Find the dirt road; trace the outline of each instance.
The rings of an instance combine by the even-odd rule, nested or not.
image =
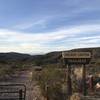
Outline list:
[[[41,94],[40,91],[39,87],[37,86],[35,82],[32,82],[32,72],[30,71],[22,71],[18,72],[14,73],[16,74],[12,74],[14,75],[5,81],[0,82],[2,83],[6,84],[4,83],[9,84],[7,83],[16,84],[22,84],[26,85],[26,100],[42,100],[40,99],[36,99],[39,98],[40,94]]]

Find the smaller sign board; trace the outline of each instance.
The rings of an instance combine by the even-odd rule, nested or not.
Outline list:
[[[69,58],[78,59],[85,58],[83,59],[91,58],[91,53],[89,52],[62,52],[62,57],[64,58],[71,59]]]
[[[68,64],[88,64],[89,62],[89,60],[85,59],[67,59],[66,62]]]

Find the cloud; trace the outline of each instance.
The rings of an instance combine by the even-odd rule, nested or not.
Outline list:
[[[64,23],[69,26],[70,24],[74,24],[76,23],[77,25],[78,21],[80,23],[84,22],[85,23],[89,22],[87,23],[93,22],[93,20],[96,21],[96,20],[99,21],[99,18],[97,18],[98,15],[96,15],[99,13],[99,9],[97,5],[98,4],[100,3],[94,4],[96,3],[92,1],[91,4],[88,2],[84,2],[81,0],[74,0],[76,1],[70,0],[72,1],[68,0],[62,3],[64,4],[63,6],[59,11],[59,13],[56,13],[55,10],[54,11],[52,7],[52,9],[53,11],[49,10],[51,11],[45,11],[45,13],[38,15],[34,16],[34,13],[29,19],[28,17],[22,18],[19,22],[18,21],[16,26],[16,22],[12,27],[10,25],[11,30],[12,29],[25,31],[37,31],[37,32],[41,29],[46,29],[42,31],[49,30],[53,30],[53,28],[57,28],[58,27],[63,25],[61,24],[65,24]],[[92,13],[92,16],[94,12],[96,16],[90,17]],[[93,6],[91,5],[96,4]],[[82,3],[82,5],[79,4]],[[51,12],[51,13],[48,12],[52,11]],[[75,7],[73,6],[76,5]],[[78,18],[80,19],[77,19]]]
[[[41,33],[35,34],[37,33],[25,33],[13,31],[10,30],[0,29],[0,52],[8,52],[13,51],[17,52],[32,53],[38,53],[42,52],[45,53],[51,51],[53,51],[62,50],[75,48],[82,47],[100,46],[100,34],[98,34],[100,31],[100,24],[95,24],[91,25],[82,25],[69,28],[61,28],[53,32]],[[63,44],[62,42],[63,40]]]
[[[15,29],[22,29],[20,30],[28,29],[34,27],[40,27],[45,28],[46,26],[46,20],[42,19],[42,20],[33,21],[29,22],[26,22],[22,24],[19,24],[13,27]]]

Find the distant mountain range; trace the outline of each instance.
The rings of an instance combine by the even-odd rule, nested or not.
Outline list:
[[[24,54],[12,52],[8,53],[0,53],[0,63],[16,62],[33,62],[37,65],[39,65],[51,63],[58,63],[61,57],[61,52],[63,51],[58,51],[60,52],[52,52],[42,55],[34,55]],[[90,52],[92,53],[92,58],[94,61],[99,60],[100,60],[100,47],[96,47],[98,48],[86,48],[76,49],[70,50],[70,51],[87,52],[85,51]]]

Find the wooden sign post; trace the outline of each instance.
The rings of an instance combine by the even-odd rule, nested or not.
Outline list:
[[[80,64],[81,66],[82,64],[83,72],[82,78],[83,82],[83,84],[82,88],[83,86],[82,92],[83,90],[83,95],[86,95],[86,66],[84,65],[88,64],[91,58],[91,53],[89,52],[62,52],[62,56],[64,60],[66,65],[67,65],[67,83],[68,87],[67,85],[67,90],[69,97],[72,93],[72,89],[71,78],[71,65],[75,64],[74,65]]]
[[[84,63],[82,67],[83,67],[82,79],[83,81],[83,88],[82,91],[83,89],[83,94],[85,97],[87,93],[86,84],[86,67]]]
[[[67,86],[68,84],[67,89],[68,93],[67,91],[68,95],[72,95],[72,89],[71,76],[71,66],[69,65],[67,65]]]

